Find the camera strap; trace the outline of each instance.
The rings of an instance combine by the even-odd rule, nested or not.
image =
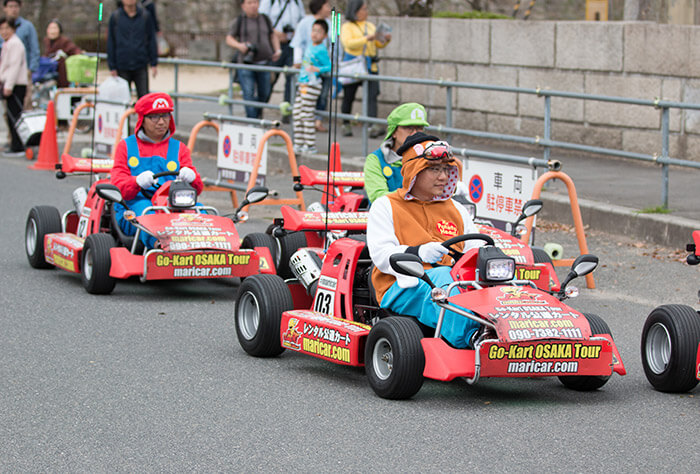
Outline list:
[[[290,2],[290,0],[286,0],[286,1],[276,20],[273,25],[273,28],[274,30],[280,21]]]

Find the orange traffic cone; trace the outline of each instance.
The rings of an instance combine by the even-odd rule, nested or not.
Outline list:
[[[37,160],[35,164],[29,167],[30,169],[41,170],[54,170],[55,166],[58,162],[58,151],[56,127],[56,120],[53,100],[49,101],[46,112],[46,120],[44,129],[42,133]]]

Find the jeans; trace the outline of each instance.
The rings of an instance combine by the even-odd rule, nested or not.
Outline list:
[[[292,66],[293,62],[293,48],[289,47],[289,43],[281,43],[281,55],[278,60],[270,63],[270,66],[282,67],[287,66]],[[285,75],[284,100],[291,103],[292,99],[292,75],[286,73]],[[280,74],[275,73],[272,79],[271,89],[273,88],[279,78]]]
[[[322,84],[322,89],[316,103],[316,111],[325,111],[327,107],[328,98],[330,90],[331,82],[330,78],[321,76]],[[317,118],[321,118],[318,115]]]
[[[238,80],[240,84],[244,101],[255,101],[264,103],[268,102],[271,93],[270,72],[246,70],[238,70]],[[251,118],[262,118],[262,109],[252,106],[245,106],[246,117]],[[257,96],[256,94],[257,87]]]

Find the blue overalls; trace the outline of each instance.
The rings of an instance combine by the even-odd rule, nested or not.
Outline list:
[[[140,157],[137,140],[134,134],[125,139],[127,147],[127,162],[132,176],[136,176],[145,171],[151,171],[155,174],[163,172],[179,172],[180,167],[179,158],[179,149],[181,142],[172,138],[169,139],[166,159],[160,156]],[[140,191],[134,199],[125,201],[129,208],[135,212],[137,216],[141,216],[146,208],[152,205],[152,201]],[[114,208],[117,221],[122,231],[127,235],[135,235],[137,229],[129,222],[123,218],[125,209],[122,205],[115,203]],[[138,237],[148,249],[155,247],[156,238],[142,231]],[[165,176],[158,178],[160,184],[175,179],[177,175],[172,176]],[[155,185],[146,190],[153,193],[158,189]],[[155,211],[149,211],[149,215]]]
[[[381,147],[371,153],[378,158],[381,170],[383,175],[386,179],[389,192],[392,192],[402,187],[403,178],[401,172],[401,168],[392,166],[384,160],[384,154]]]

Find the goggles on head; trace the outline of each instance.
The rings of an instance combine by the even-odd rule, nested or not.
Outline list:
[[[453,157],[452,147],[448,143],[444,141],[437,141],[432,143],[426,147],[422,154],[418,155],[410,160],[416,159],[423,158],[429,161],[448,160],[452,159]]]

